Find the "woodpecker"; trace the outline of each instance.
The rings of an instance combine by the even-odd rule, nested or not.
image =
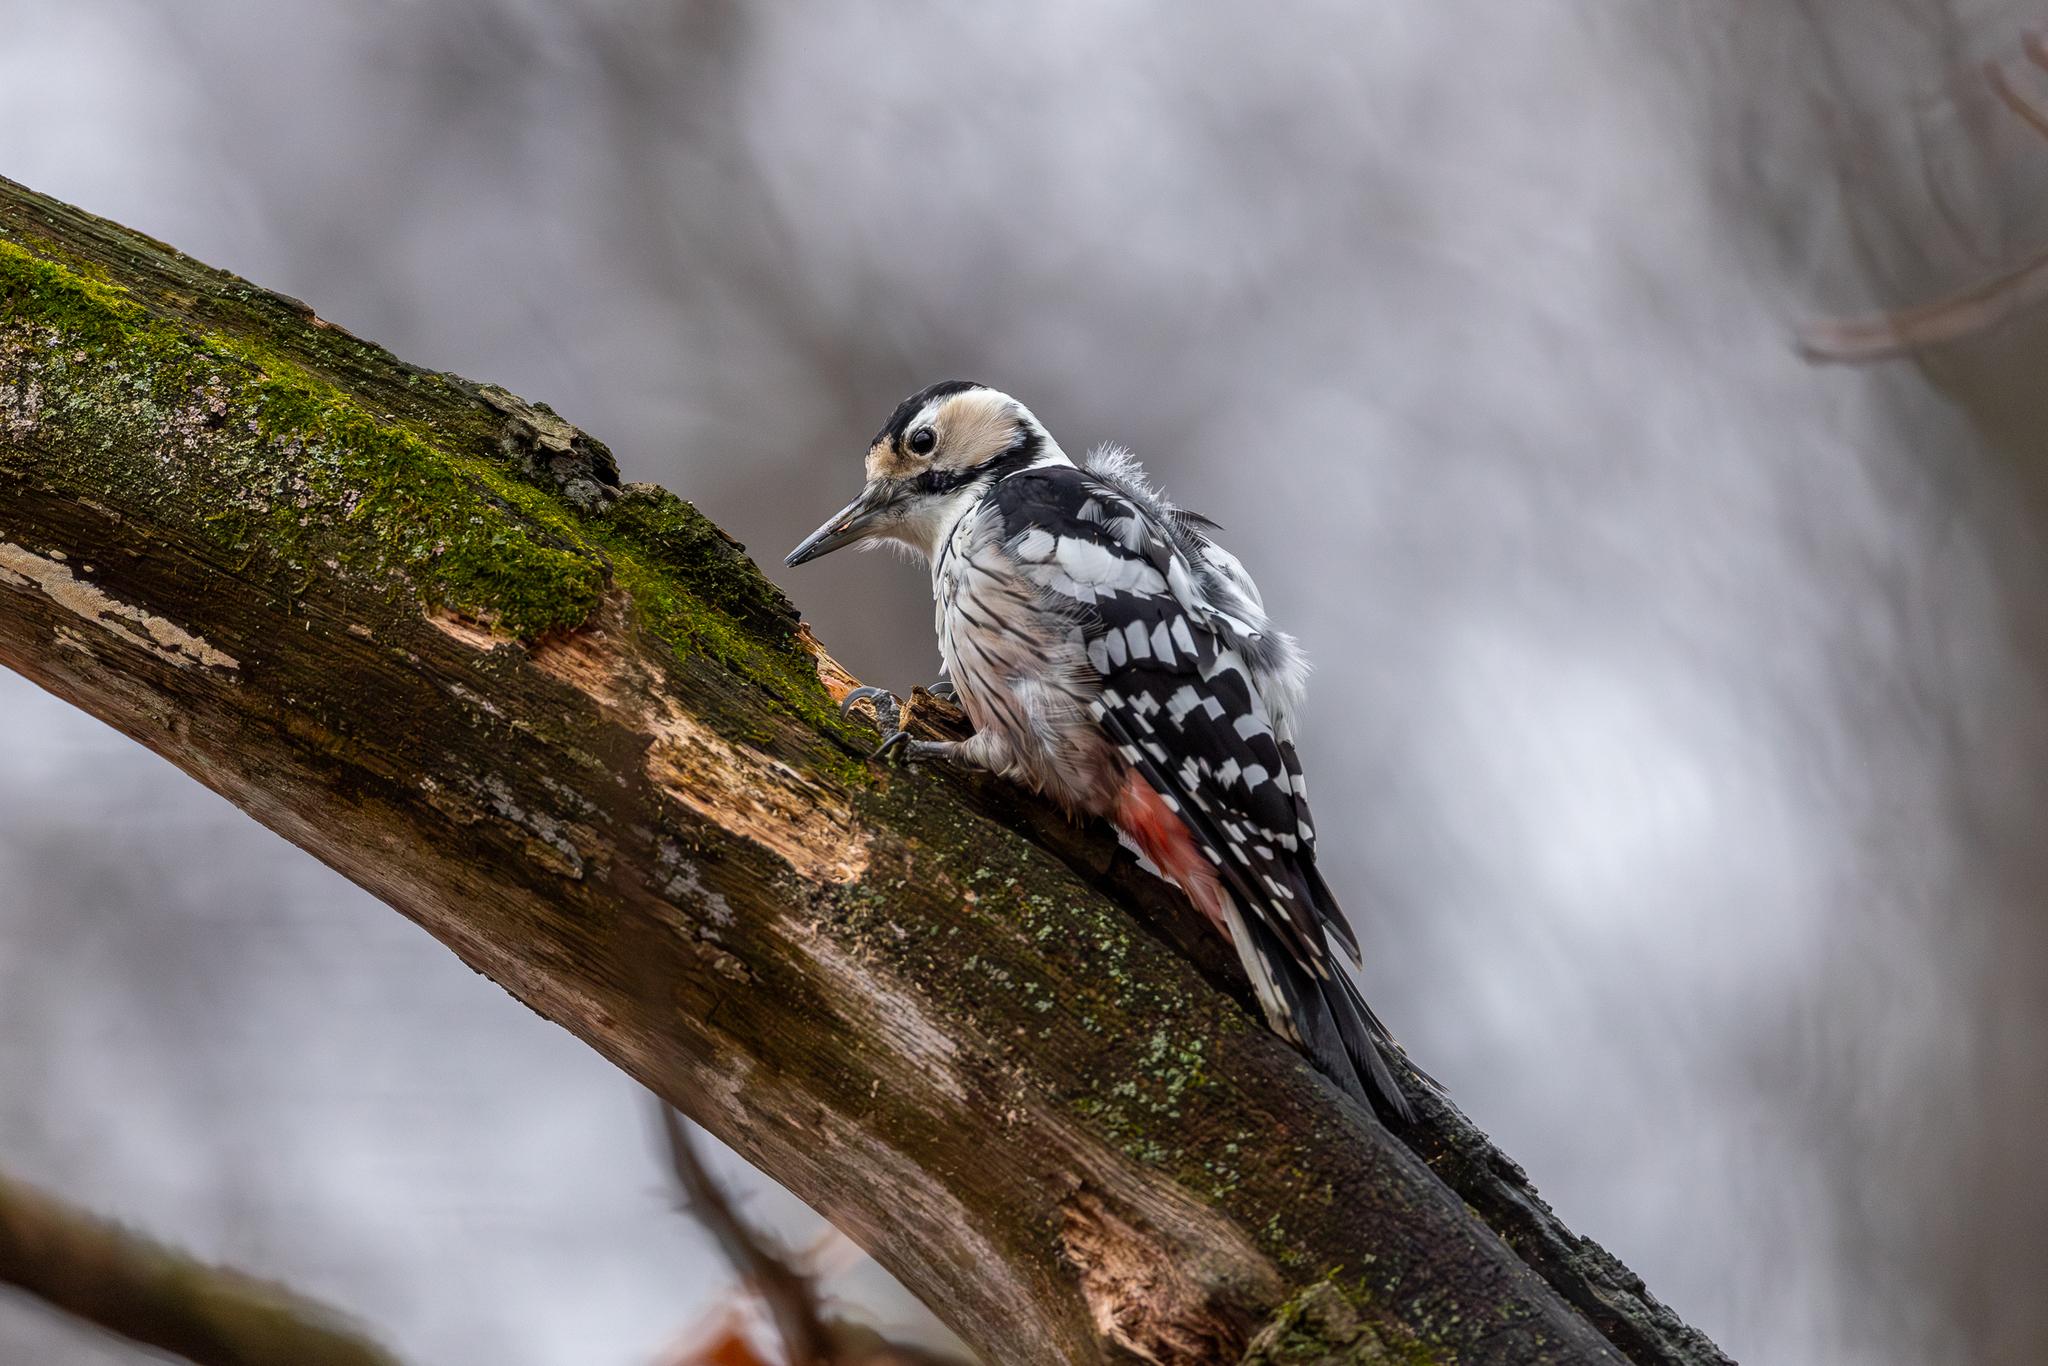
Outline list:
[[[1177,885],[1239,955],[1272,1030],[1301,1050],[1318,1070],[1367,1106],[1413,1118],[1389,1061],[1420,1077],[1329,952],[1332,937],[1362,967],[1356,937],[1315,864],[1315,833],[1292,734],[1309,666],[1294,639],[1270,626],[1258,589],[1240,562],[1211,539],[1218,525],[1167,501],[1127,451],[1105,445],[1076,466],[1022,402],[979,383],[948,380],[904,399],[867,449],[863,492],[785,557],[794,567],[846,546],[897,543],[930,564],[944,675],[975,729],[964,742],[925,742],[897,729],[876,753],[991,770],[1044,793],[1071,812],[1108,818],[1147,864]]]

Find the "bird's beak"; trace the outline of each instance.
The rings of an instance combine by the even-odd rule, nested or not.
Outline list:
[[[831,518],[786,556],[785,565],[794,567],[863,539],[874,521],[891,508],[900,487],[892,481],[878,479],[870,481],[859,497]]]

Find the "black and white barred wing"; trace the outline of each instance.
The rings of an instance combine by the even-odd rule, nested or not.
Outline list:
[[[1244,654],[1250,627],[1204,599],[1198,570],[1172,536],[1116,491],[1076,469],[1049,469],[1011,476],[995,490],[1009,535],[1005,545],[1025,575],[1075,613],[1101,686],[1096,717],[1141,776],[1178,814],[1231,893],[1236,946],[1275,1028],[1304,1047],[1326,1073],[1356,1092],[1360,1073],[1399,1114],[1408,1110],[1380,1051],[1392,1044],[1345,974],[1330,961],[1325,929],[1335,929],[1349,948],[1355,941],[1314,865],[1313,830],[1291,743],[1280,735]]]

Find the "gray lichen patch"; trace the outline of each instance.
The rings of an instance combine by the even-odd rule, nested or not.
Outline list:
[[[705,885],[698,867],[686,859],[674,840],[665,838],[658,841],[656,847],[656,888],[664,899],[689,911],[694,919],[708,921],[715,927],[729,927],[735,923],[735,912],[723,895]]]
[[[620,498],[620,475],[609,448],[559,417],[547,404],[531,404],[497,385],[465,386],[474,398],[505,417],[499,447],[514,465],[537,483],[554,483],[568,502],[586,512],[599,512]]]

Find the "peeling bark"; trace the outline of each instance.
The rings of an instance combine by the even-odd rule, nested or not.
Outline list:
[[[1238,1227],[1193,1201],[1179,1210],[1160,1210],[1139,1219],[1082,1185],[1061,1202],[1060,1249],[1078,1273],[1081,1293],[1102,1336],[1148,1361],[1233,1361],[1244,1355],[1247,1324],[1256,1323],[1282,1295],[1283,1282]],[[1162,1227],[1185,1226],[1180,1238],[1162,1236]]]
[[[0,180],[0,661],[149,746],[422,925],[473,966],[687,1112],[869,1249],[992,1363],[1233,1362],[1280,1305],[1326,1281],[1378,1342],[1410,1361],[1711,1363],[1726,1360],[1540,1204],[1518,1170],[1440,1100],[1401,1135],[1379,1126],[1259,1025],[1242,977],[1176,892],[1143,876],[1111,840],[990,778],[870,765],[873,732],[839,718],[832,702],[852,685],[730,539],[672,494],[619,480],[603,444],[511,394],[408,366],[288,300]],[[927,730],[955,719],[922,698],[910,712]]]

